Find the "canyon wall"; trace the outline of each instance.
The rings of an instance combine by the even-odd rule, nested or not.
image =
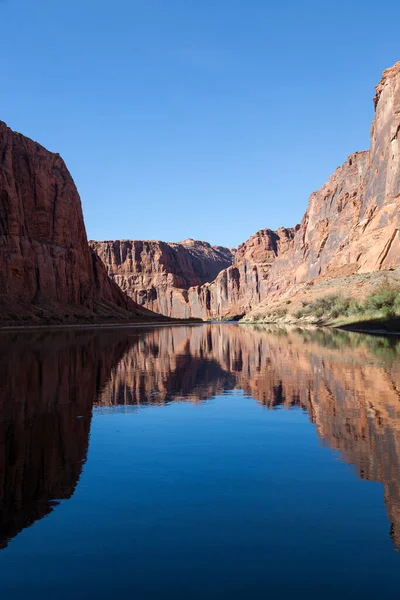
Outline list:
[[[169,244],[157,241],[138,241],[90,242],[91,247],[103,261],[111,278],[131,297],[140,304],[152,310],[174,318],[188,318],[195,317],[205,319],[241,315],[264,298],[266,282],[271,265],[281,251],[285,249],[293,238],[294,229],[282,229],[275,232],[268,229],[260,230],[235,251],[220,247],[213,247],[206,243],[190,240],[177,244]]]
[[[276,231],[265,229],[259,231],[238,247],[234,263],[231,267],[222,271],[212,283],[189,288],[187,298],[187,315],[204,319],[233,318],[240,317],[254,306],[260,303],[265,296],[268,284],[269,273],[277,257],[289,247],[293,239],[296,228],[282,228]]]
[[[35,142],[13,131],[0,121],[0,323],[7,324],[87,321],[98,320],[131,320],[155,317],[129,299],[107,275],[105,268],[95,253],[90,250],[88,245],[79,195],[73,180],[64,162],[58,154],[53,154]]]
[[[100,258],[106,266],[109,275],[127,295],[139,304],[153,311],[175,318],[183,318],[192,316],[187,307],[187,290],[192,286],[198,286],[213,281],[221,270],[231,265],[235,251],[223,247],[213,246],[205,242],[189,239],[179,243],[169,243],[157,241],[134,241],[126,240],[89,242],[91,248]]]
[[[281,297],[283,292],[288,298],[304,286],[341,277],[348,277],[350,287],[352,283],[351,275],[400,268],[400,61],[386,71],[377,87],[374,100],[375,114],[371,129],[371,150],[350,155],[344,165],[338,168],[323,187],[310,196],[308,207],[291,245],[274,263],[271,269],[263,307],[267,308],[270,300]]]

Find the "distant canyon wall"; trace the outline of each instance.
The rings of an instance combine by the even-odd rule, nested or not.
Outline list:
[[[265,297],[265,289],[269,271],[278,254],[286,249],[293,238],[295,230],[283,228],[275,232],[268,229],[260,230],[236,250],[212,246],[204,242],[190,240],[175,244],[156,241],[120,241],[90,242],[91,247],[103,261],[111,278],[135,301],[149,309],[174,318],[197,318],[208,319],[222,316],[243,314],[245,310],[258,303]]]
[[[184,318],[195,316],[189,305],[189,289],[194,286],[199,287],[213,281],[219,272],[232,264],[236,251],[220,246],[212,246],[206,242],[189,239],[179,243],[168,243],[159,241],[119,240],[113,241],[89,242],[92,250],[99,256],[106,266],[109,276],[119,285],[121,289],[137,303],[153,311],[175,318]]]

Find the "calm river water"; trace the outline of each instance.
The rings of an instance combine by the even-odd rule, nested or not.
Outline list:
[[[3,599],[170,599],[363,598],[397,598],[400,580],[400,341],[339,331],[211,324],[207,325],[0,334],[0,592]]]

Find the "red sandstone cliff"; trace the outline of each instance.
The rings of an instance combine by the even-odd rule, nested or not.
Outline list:
[[[157,241],[135,241],[125,240],[94,242],[89,242],[91,247],[103,261],[111,278],[119,285],[121,289],[137,303],[149,309],[171,317],[183,318],[192,316],[188,302],[188,289],[192,286],[198,286],[213,281],[220,271],[232,264],[233,251],[223,247],[211,245],[205,242],[189,239],[179,243],[169,243]]]
[[[7,324],[104,320],[131,320],[152,318],[156,317],[130,300],[107,275],[105,268],[99,259],[89,248],[83,218],[80,198],[72,178],[59,154],[53,154],[35,142],[13,131],[0,121],[0,323]]]
[[[375,114],[371,130],[371,150],[350,155],[344,165],[338,168],[323,187],[310,196],[308,207],[291,245],[280,255],[271,268],[264,303],[256,309],[261,315],[263,309],[267,311],[270,300],[281,297],[282,293],[289,297],[308,285],[313,285],[323,280],[331,280],[336,278],[400,267],[400,76],[400,61],[393,67],[385,71],[381,81],[377,86],[374,100]],[[353,283],[350,277],[349,286]]]
[[[276,231],[265,229],[259,231],[238,247],[233,266],[223,270],[211,284],[193,287],[188,290],[187,315],[193,317],[199,317],[205,319],[224,317],[234,318],[243,314],[262,301],[266,294],[269,273],[277,257],[290,246],[295,232],[294,228],[282,228]]]
[[[156,241],[136,241],[90,242],[91,248],[100,256],[113,280],[131,297],[140,304],[152,310],[174,318],[190,318],[195,317],[205,319],[241,315],[264,298],[267,278],[272,264],[280,252],[284,250],[293,238],[294,229],[282,229],[275,232],[268,229],[259,231],[235,251],[220,247],[213,247],[204,242],[190,240],[177,244],[172,244]]]

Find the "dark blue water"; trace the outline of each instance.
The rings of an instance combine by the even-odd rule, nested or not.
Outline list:
[[[0,497],[0,590],[4,598],[194,598],[396,598],[400,582],[400,558],[397,548],[400,537],[400,417],[398,348],[396,342],[339,332],[308,332],[222,325],[207,326],[2,336],[1,396]]]

